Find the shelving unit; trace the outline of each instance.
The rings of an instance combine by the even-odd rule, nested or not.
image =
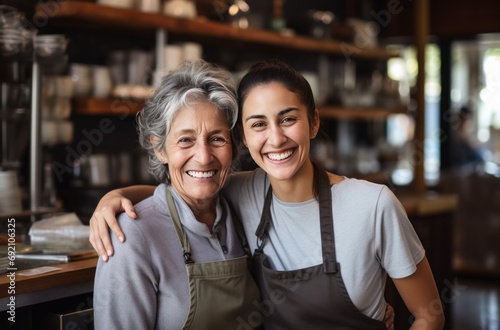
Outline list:
[[[223,41],[246,45],[255,45],[323,54],[342,56],[355,59],[380,60],[386,60],[390,58],[399,56],[399,52],[378,48],[361,48],[345,42],[331,40],[317,39],[301,36],[286,37],[274,32],[260,29],[239,29],[225,23],[211,21],[204,18],[188,19],[167,16],[159,13],[146,13],[136,10],[111,7],[88,2],[72,1],[58,3],[58,10],[49,19],[49,23],[56,26],[90,30],[106,29],[120,33],[143,33],[153,36],[158,29],[164,29],[171,35],[175,35],[188,40],[201,39],[205,42]],[[37,5],[37,11],[48,13],[54,12],[50,3],[41,3]]]
[[[240,29],[229,24],[208,20],[204,18],[189,19],[166,16],[160,13],[146,13],[136,10],[111,7],[83,1],[66,1],[58,4],[58,9],[50,19],[49,24],[60,27],[67,27],[92,31],[102,29],[119,33],[143,34],[152,37],[160,31],[167,32],[169,37],[174,36],[183,40],[193,40],[205,43],[231,42],[232,46],[259,46],[269,48],[277,48],[321,55],[343,57],[347,59],[358,59],[376,61],[384,61],[400,55],[397,51],[380,48],[362,48],[342,41],[318,39],[302,36],[287,37],[271,31],[259,29]],[[86,99],[75,99],[73,103],[73,112],[78,115],[133,115],[142,108],[143,104],[142,100],[126,99]],[[325,106],[320,110],[323,118],[352,119],[362,119],[383,118],[396,113],[407,113],[407,108],[350,108]],[[49,4],[41,3],[37,5],[37,10],[43,12],[52,12]]]
[[[173,17],[158,13],[145,13],[138,10],[106,6],[86,1],[69,1],[58,3],[57,11],[53,9],[49,3],[39,3],[36,7],[37,12],[52,13],[48,19],[50,27],[90,32],[104,31],[123,36],[137,36],[148,39],[156,49],[156,58],[163,58],[163,47],[167,42],[181,42],[188,41],[200,43],[207,47],[224,47],[224,49],[259,49],[317,56],[317,69],[320,85],[327,86],[330,61],[345,61],[384,62],[400,55],[398,51],[379,48],[358,47],[345,41],[320,39],[298,35],[290,37],[268,30],[251,28],[241,29],[228,23],[209,20],[203,17],[192,19]],[[134,116],[144,106],[144,100],[136,99],[104,98],[74,98],[72,105],[73,114],[79,116]],[[368,121],[375,120],[383,120],[394,114],[408,114],[407,107],[347,107],[339,105],[326,105],[320,107],[320,114],[323,119]],[[157,73],[162,68],[156,67]]]
[[[132,116],[141,110],[144,104],[144,100],[134,99],[92,98],[77,98],[73,100],[73,113],[77,115],[105,115],[124,116],[128,115]],[[383,119],[394,114],[406,114],[409,110],[405,107],[392,108],[374,107],[351,107],[329,106],[324,106],[319,108],[321,117],[327,119]]]

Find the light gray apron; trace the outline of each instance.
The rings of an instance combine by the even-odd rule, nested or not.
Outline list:
[[[223,330],[236,329],[260,329],[262,319],[259,316],[257,307],[260,300],[259,291],[248,269],[248,263],[250,252],[242,227],[238,220],[233,221],[237,233],[243,245],[246,256],[233,259],[221,261],[198,263],[194,263],[191,258],[191,251],[187,236],[183,228],[171,194],[167,186],[166,192],[168,208],[183,250],[188,278],[190,295],[190,306],[186,321],[182,329],[192,329],[196,330],[207,329],[219,329]]]

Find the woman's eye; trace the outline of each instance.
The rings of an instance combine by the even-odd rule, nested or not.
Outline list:
[[[292,117],[288,117],[284,118],[281,122],[284,124],[291,124],[295,122],[296,120],[296,118]]]
[[[251,127],[254,128],[259,129],[264,127],[266,125],[262,122],[256,122],[252,124]]]
[[[194,140],[193,140],[189,138],[181,138],[178,140],[178,144],[182,147],[188,147],[194,145]]]
[[[227,143],[227,139],[223,137],[212,137],[210,140],[210,144],[211,144],[217,147],[221,147],[225,145]]]

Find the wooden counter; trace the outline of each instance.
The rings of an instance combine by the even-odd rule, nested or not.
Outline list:
[[[410,195],[400,195],[398,198],[407,212],[409,219],[413,226],[426,252],[426,256],[430,264],[441,300],[444,308],[445,317],[447,320],[444,329],[450,329],[450,321],[451,299],[449,299],[450,288],[453,282],[452,275],[453,246],[454,218],[458,205],[459,197],[455,194],[428,194],[424,196]],[[398,293],[392,281],[388,279],[386,289],[385,296],[388,302],[394,307],[396,316],[395,323],[395,329],[408,329],[410,326],[411,315]]]
[[[453,212],[458,208],[458,195],[454,194],[428,194],[424,196],[412,195],[405,195],[397,196],[405,209],[409,217],[411,218],[415,216],[421,217]]]
[[[15,296],[16,308],[67,297],[85,293],[92,292],[94,278],[97,262],[97,258],[88,259],[61,264],[52,264],[49,266],[61,268],[58,270],[31,276],[21,276],[17,270],[15,277]],[[0,276],[0,311],[6,310],[11,295],[9,293],[10,280],[7,273]]]

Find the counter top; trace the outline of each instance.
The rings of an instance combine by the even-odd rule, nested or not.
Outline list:
[[[88,259],[61,264],[50,264],[50,266],[59,268],[61,269],[41,274],[30,276],[21,276],[18,270],[15,274],[14,286],[12,287],[8,273],[4,274],[0,277],[0,310],[6,310],[6,304],[12,295],[8,290],[15,289],[15,295],[16,307],[21,307],[50,300],[62,298],[78,294],[92,291],[95,272],[98,258],[96,257]]]
[[[458,208],[458,195],[454,194],[428,194],[424,196],[412,195],[407,195],[397,196],[405,209],[409,217],[414,216],[425,216],[444,213],[453,212]]]
[[[64,286],[82,282],[83,281],[93,281],[95,271],[97,263],[97,257],[84,260],[71,262],[62,264],[52,264],[49,266],[60,268],[59,270],[31,276],[20,276],[16,271],[15,286],[15,293],[18,295],[33,291],[48,289],[58,286]],[[4,273],[0,280],[0,298],[9,296],[8,290],[10,280]]]

